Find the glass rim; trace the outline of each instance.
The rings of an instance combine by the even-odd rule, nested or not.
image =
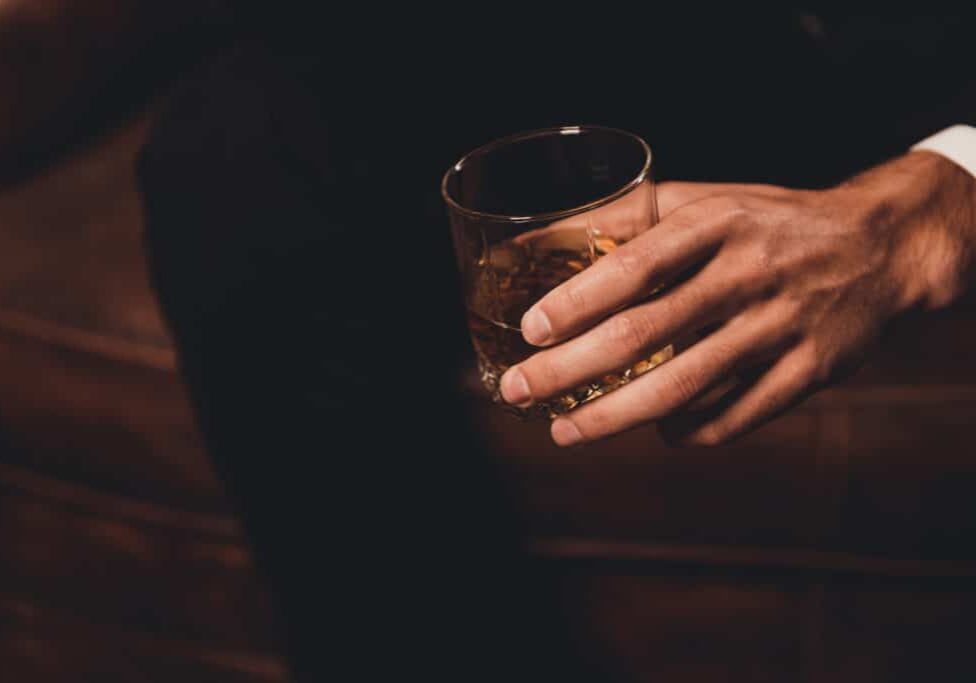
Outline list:
[[[573,216],[602,206],[622,197],[642,183],[649,175],[653,158],[651,148],[645,140],[636,134],[618,128],[596,125],[573,125],[569,126],[556,126],[531,130],[502,137],[478,147],[464,155],[444,173],[441,184],[441,196],[448,206],[467,217],[482,220],[510,223],[556,220]],[[613,192],[600,198],[582,205],[538,214],[520,216],[483,212],[463,206],[452,197],[448,189],[449,180],[460,172],[468,161],[506,145],[534,138],[558,135],[577,135],[588,131],[596,131],[620,135],[637,142],[644,152],[644,161],[640,170],[635,177]]]

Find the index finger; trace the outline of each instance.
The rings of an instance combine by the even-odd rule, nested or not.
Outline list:
[[[547,346],[571,337],[628,305],[647,297],[656,289],[714,253],[723,235],[721,215],[702,210],[698,204],[691,204],[683,209],[677,210],[661,223],[612,251],[585,270],[554,288],[527,311],[521,321],[521,329],[527,342],[540,346]]]

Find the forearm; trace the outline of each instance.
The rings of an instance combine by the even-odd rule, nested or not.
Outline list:
[[[89,0],[80,3],[67,0],[11,0],[0,3],[0,178],[18,177],[71,142],[88,137],[111,117],[142,102],[155,86],[194,51],[199,52],[208,32],[218,34],[217,13],[208,2],[191,3],[187,1]]]

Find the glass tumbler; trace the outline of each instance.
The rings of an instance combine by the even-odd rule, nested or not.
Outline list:
[[[548,291],[577,274],[621,244],[652,228],[658,220],[650,147],[640,137],[621,130],[596,126],[567,126],[521,133],[492,142],[467,154],[444,174],[441,190],[448,208],[470,330],[482,382],[495,401],[500,403],[499,380],[508,368],[540,350],[524,341],[519,325],[523,314]],[[536,403],[528,409],[510,408],[520,415],[552,418],[613,390],[671,358],[674,350],[670,345],[631,366],[590,381],[567,394]]]

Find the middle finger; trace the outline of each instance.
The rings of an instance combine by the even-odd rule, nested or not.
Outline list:
[[[780,345],[793,334],[782,325],[781,318],[775,311],[767,310],[754,315],[740,316],[680,354],[676,358],[619,389],[555,420],[552,426],[553,439],[561,446],[601,438],[651,420],[657,420],[682,408],[736,371],[748,366],[758,357],[762,357],[768,348]]]
[[[689,332],[734,315],[743,303],[743,289],[726,286],[720,268],[708,267],[697,276],[650,302],[630,308],[611,317],[570,341],[538,353],[512,368],[503,376],[500,386],[503,398],[510,403],[523,405],[572,390],[598,377],[617,372],[646,357]]]

